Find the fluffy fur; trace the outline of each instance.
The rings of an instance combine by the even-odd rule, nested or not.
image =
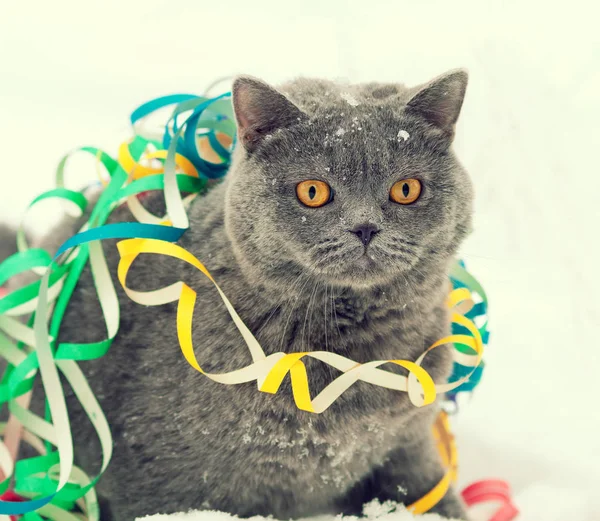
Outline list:
[[[454,71],[424,86],[409,89],[397,84],[339,85],[328,81],[299,79],[276,90],[256,79],[243,77],[235,81],[233,92],[240,139],[227,180],[190,206],[191,227],[179,243],[202,259],[267,352],[333,350],[360,362],[378,359],[416,359],[428,345],[449,332],[446,306],[448,265],[470,227],[472,192],[470,181],[450,148],[467,81],[464,71]],[[146,309],[128,300],[115,280],[122,306],[119,337],[105,358],[81,364],[111,424],[115,441],[113,461],[97,488],[103,499],[102,518],[129,521],[141,515],[209,508],[244,516],[269,515],[282,519],[334,512],[359,513],[364,503],[374,498],[411,503],[432,488],[443,474],[429,430],[439,405],[416,409],[404,394],[358,382],[321,416],[296,409],[287,379],[277,396],[260,393],[253,384],[230,386],[213,383],[190,368],[180,353],[176,336],[175,305]],[[136,261],[129,280],[132,288],[150,290],[183,279],[198,291],[193,337],[201,365],[210,372],[225,372],[248,364],[251,358],[215,291],[201,275],[171,259],[154,256]],[[77,285],[59,341],[92,342],[106,337],[90,275],[87,271]],[[71,398],[69,402],[79,464],[91,471],[99,467],[99,447],[88,422]],[[296,199],[295,184],[308,179],[324,180],[334,189],[333,201],[319,209],[305,207]],[[424,190],[418,201],[406,207],[389,200],[390,187],[402,178],[419,178]],[[426,367],[438,382],[445,380],[452,364],[449,351],[438,350],[428,357]],[[311,392],[318,392],[337,375],[330,367],[308,362]],[[442,515],[464,518],[464,510],[452,490],[434,510]],[[367,248],[351,230],[365,223],[379,230]],[[113,242],[103,245],[113,272],[118,258]],[[118,210],[114,220],[128,220],[127,211]],[[151,198],[149,205],[159,212],[161,201]]]

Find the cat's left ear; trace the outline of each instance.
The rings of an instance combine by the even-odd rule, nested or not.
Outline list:
[[[468,72],[463,69],[456,69],[436,78],[424,86],[418,88],[408,103],[406,110],[422,117],[428,122],[452,137],[454,133],[454,127],[459,116],[468,83]]]
[[[307,118],[305,114],[282,94],[264,82],[255,78],[247,76],[240,76],[234,81],[232,89],[233,104],[238,126],[238,136],[245,149],[249,152],[253,152],[268,135],[279,129],[289,127]]]

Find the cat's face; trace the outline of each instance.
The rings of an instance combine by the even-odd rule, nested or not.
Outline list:
[[[238,251],[256,269],[306,271],[329,284],[365,286],[382,283],[449,259],[470,227],[472,190],[468,177],[449,149],[466,82],[466,75],[457,72],[458,77],[446,76],[424,89],[411,91],[397,87],[366,86],[354,90],[350,98],[332,84],[315,83],[305,80],[290,85],[287,89],[297,106],[265,85],[250,79],[240,79],[234,86],[234,104],[238,118],[240,143],[229,180],[227,214],[228,230]],[[374,97],[382,90],[390,95]]]

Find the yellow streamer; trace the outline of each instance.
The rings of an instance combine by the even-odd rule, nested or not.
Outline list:
[[[457,472],[457,451],[453,436],[450,432],[448,419],[446,414],[442,411],[433,426],[433,434],[438,446],[438,450],[443,465],[446,469],[445,474],[435,487],[417,501],[407,507],[408,510],[415,514],[423,514],[429,511],[442,500],[450,488],[452,482],[456,480]]]
[[[256,381],[260,391],[275,394],[279,389],[286,375],[290,373],[294,400],[299,409],[316,413],[322,413],[355,382],[361,380],[380,386],[409,392],[409,399],[417,406],[421,407],[433,403],[440,392],[445,392],[460,385],[470,375],[450,384],[436,384],[421,364],[428,352],[440,346],[457,342],[472,348],[476,355],[460,354],[462,361],[474,368],[480,363],[483,352],[483,343],[478,330],[472,322],[458,313],[452,313],[453,322],[465,326],[472,335],[450,335],[433,344],[415,362],[406,360],[382,360],[360,364],[338,354],[326,351],[294,353],[277,353],[267,356],[257,340],[238,315],[232,305],[204,265],[188,251],[175,244],[151,239],[130,239],[117,243],[121,257],[118,268],[118,279],[128,295],[138,302],[147,305],[157,305],[178,300],[177,324],[178,338],[183,355],[193,368],[212,379],[229,385],[246,381]],[[253,360],[251,365],[233,372],[214,375],[205,373],[195,357],[192,336],[192,329],[196,292],[183,282],[153,292],[137,292],[126,287],[127,272],[140,253],[162,254],[176,258],[193,266],[204,274],[213,284],[219,293],[235,324],[249,347]],[[305,366],[301,359],[308,356],[320,360],[344,372],[312,400]],[[462,288],[451,292],[447,304],[454,308],[470,298],[470,292]],[[393,363],[406,369],[409,373],[409,378],[378,369],[384,363]]]
[[[360,364],[338,354],[325,351],[290,353],[277,353],[266,356],[263,349],[235,311],[232,305],[204,265],[188,251],[174,244],[152,239],[130,239],[117,243],[121,258],[118,267],[118,278],[125,291],[138,302],[148,305],[166,302],[166,294],[170,292],[170,301],[178,300],[177,329],[180,347],[187,362],[196,370],[215,381],[228,384],[256,381],[260,391],[273,394],[277,393],[286,375],[290,373],[292,390],[295,403],[299,409],[314,413],[322,413],[355,382],[361,380],[384,387],[408,391],[410,400],[417,406],[422,407],[434,402],[438,393],[445,392],[457,387],[469,378],[470,374],[451,384],[435,384],[428,372],[421,367],[424,357],[432,350],[443,345],[458,343],[471,347],[475,354],[471,355],[457,352],[457,358],[474,369],[480,364],[483,353],[483,342],[478,329],[471,321],[457,311],[470,308],[472,301],[470,292],[465,288],[453,290],[448,297],[447,306],[453,310],[451,317],[452,321],[465,327],[471,335],[450,335],[434,343],[414,362],[406,360],[390,360],[376,361]],[[189,286],[182,282],[163,289],[150,292],[135,292],[126,286],[127,273],[140,253],[149,253],[167,255],[189,263],[200,271],[214,284],[237,327],[247,343],[253,359],[253,364],[238,370],[221,374],[208,374],[201,367],[196,358],[193,345],[192,328],[197,293]],[[430,511],[446,495],[457,475],[457,452],[453,437],[450,433],[446,414],[441,412],[433,427],[433,431],[442,463],[447,471],[434,488],[407,508],[416,515]],[[311,399],[307,370],[302,360],[306,356],[316,358],[344,372],[315,397]],[[406,369],[410,373],[408,378],[377,369],[385,363],[393,363]],[[164,225],[171,224],[165,220]]]
[[[164,172],[163,166],[159,168],[144,166],[134,160],[129,150],[128,143],[124,142],[119,148],[118,156],[118,160],[124,171],[130,173],[134,179],[139,179],[151,175],[160,174]],[[187,158],[177,152],[175,155],[175,164],[184,174],[194,177],[200,177],[195,167]],[[147,160],[155,159],[166,159],[168,150],[159,150],[143,155]]]

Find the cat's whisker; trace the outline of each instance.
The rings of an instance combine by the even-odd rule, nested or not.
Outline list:
[[[319,287],[322,283],[319,281],[317,281],[314,292],[313,296],[314,298],[315,308],[313,308],[313,297],[309,303],[310,311],[308,321],[307,347],[307,351],[308,350],[312,349],[311,344],[311,329],[312,321],[316,306],[317,300],[316,298],[319,292]]]
[[[284,293],[266,320],[258,329],[255,334],[256,337],[266,326],[286,299],[288,298],[290,293],[292,293],[292,290],[296,289],[300,282],[302,278],[305,274],[301,272],[296,278],[290,287],[289,292]]]
[[[328,284],[325,284],[324,297],[324,318],[325,326],[324,330],[325,334],[325,348],[326,352],[328,350],[328,346],[327,317],[327,298]]]
[[[359,254],[362,250],[362,246],[359,246],[355,248],[350,248],[343,251],[335,252],[331,254],[324,256],[320,255],[313,263],[313,269],[316,269],[326,267],[331,267],[332,264],[338,263],[342,261],[346,258],[352,260],[358,257]]]
[[[394,240],[397,242],[410,246],[419,247],[419,245],[418,243],[413,241],[407,240],[401,237],[394,237]]]
[[[325,254],[327,253],[336,251],[343,247],[343,242],[339,241],[335,243],[319,244],[314,247],[320,254]]]
[[[312,292],[307,305],[305,317],[302,329],[301,343],[304,349],[306,349],[305,338],[305,334],[306,326],[308,321],[309,313],[311,310],[312,302],[316,292],[319,281],[316,281]]]
[[[416,248],[412,248],[406,247],[400,244],[392,243],[385,245],[390,249],[394,248],[397,252],[401,252],[410,255],[417,255],[418,249]]]
[[[341,333],[339,327],[338,321],[337,320],[337,316],[335,308],[335,298],[333,294],[333,286],[331,287],[330,300],[330,312],[331,316],[333,316],[336,323],[337,330],[341,340]]]
[[[316,269],[320,268],[325,267],[331,264],[336,260],[341,258],[344,255],[336,254],[334,255],[327,256],[325,257],[321,257],[315,260],[312,267]]]
[[[280,346],[280,350],[284,348],[285,334],[291,318],[298,306],[299,299],[297,295],[294,302],[291,306],[290,312],[284,326],[281,338]],[[309,275],[306,279],[299,291],[299,293],[303,293],[302,292],[308,283],[311,279]]]
[[[340,342],[344,342],[344,340],[340,329],[339,322],[337,314],[336,303],[337,295],[332,295],[331,298],[331,305],[333,310],[333,314],[336,325],[336,329],[337,329]],[[343,349],[343,352],[348,353],[348,348],[344,345],[339,345],[337,350]]]
[[[317,259],[319,260],[326,259],[332,256],[338,255],[341,253],[340,250],[341,246],[343,246],[341,243],[339,247],[334,250],[325,252],[319,251],[315,252],[315,257],[319,258]]]
[[[414,298],[410,302],[414,304],[416,311],[418,315],[421,327],[420,332],[422,339],[422,352],[424,352],[426,348],[425,336],[424,329],[424,322],[420,307],[418,301],[418,299]],[[416,288],[412,285],[407,277],[403,276],[406,284],[410,289],[413,294],[417,294]]]
[[[395,251],[391,248],[386,248],[381,246],[377,246],[373,245],[373,252],[385,258],[385,260],[396,261],[399,259],[404,261],[408,263],[420,259],[416,254],[408,254],[404,252],[399,251]]]
[[[327,340],[328,322],[328,317],[330,325],[332,322],[332,318],[331,306],[328,314],[327,305],[332,302],[331,296],[333,291],[333,287],[328,284],[325,284],[324,310],[325,318],[325,333],[326,343],[325,350],[329,352],[329,348]],[[332,367],[328,365],[327,367],[329,375],[330,381],[333,381],[335,378],[334,371]],[[335,347],[336,347],[333,343],[333,335],[331,339],[332,343],[332,350],[336,351]],[[329,300],[327,296],[328,292],[329,287]]]

